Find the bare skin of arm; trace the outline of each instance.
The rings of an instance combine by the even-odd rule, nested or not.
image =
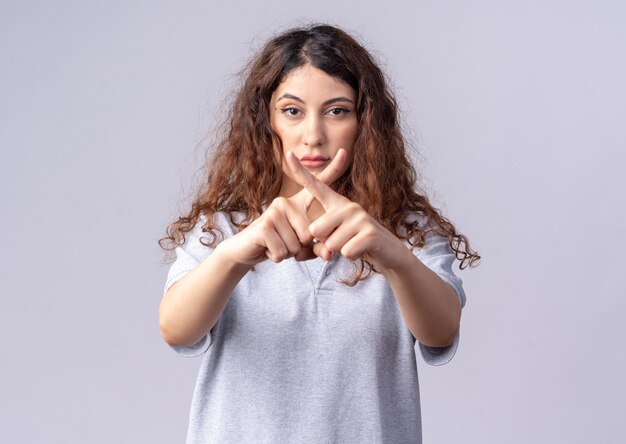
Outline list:
[[[414,337],[426,346],[441,347],[449,346],[453,341],[459,329],[461,313],[461,304],[453,288],[414,256],[408,248],[398,243],[394,247],[397,251],[397,255],[402,258],[398,267],[391,269],[382,269],[381,273],[385,276],[391,287],[405,322]]]
[[[228,301],[233,290],[246,273],[251,269],[252,265],[240,264],[230,259],[228,252],[228,243],[226,239],[218,245],[212,253],[204,261],[169,288],[161,301],[159,311],[159,320],[162,337],[169,344],[182,346],[195,344],[211,330],[220,317]]]
[[[329,254],[322,245],[312,246],[313,237],[307,229],[311,222],[309,212],[315,212],[315,200],[306,188],[288,198],[277,197],[260,217],[256,219],[246,228],[221,242],[206,259],[169,288],[162,299],[159,310],[159,320],[162,337],[169,345],[194,345],[210,331],[220,318],[232,292],[239,282],[254,265],[264,260],[270,259],[276,263],[293,256],[298,260],[306,260],[321,255]],[[345,150],[340,149],[333,159],[317,177],[324,183],[331,183],[341,174],[341,167],[346,157]]]
[[[424,264],[392,233],[366,212],[362,206],[337,193],[306,170],[292,152],[288,151],[286,157],[295,179],[298,184],[311,192],[323,207],[325,213],[309,226],[309,230],[325,247],[329,252],[337,252],[350,259],[365,257],[385,276],[394,294],[405,322],[412,335],[424,345],[439,347],[449,346],[453,341],[459,328],[461,312],[460,301],[452,287]],[[328,258],[328,254],[321,251],[318,255]]]

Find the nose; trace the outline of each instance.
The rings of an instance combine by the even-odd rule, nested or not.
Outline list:
[[[323,144],[325,141],[325,136],[324,132],[323,123],[320,118],[314,116],[309,118],[305,124],[303,135],[303,143],[308,146],[315,146]]]

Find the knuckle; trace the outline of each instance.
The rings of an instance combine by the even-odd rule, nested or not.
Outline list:
[[[351,202],[348,206],[350,211],[354,214],[357,214],[364,213],[363,209],[360,204],[359,204],[356,202]]]
[[[344,246],[340,251],[340,254],[345,257],[351,260],[352,260],[356,259],[354,258],[352,253],[349,248],[348,248]]]
[[[365,226],[362,230],[361,232],[363,236],[364,236],[368,239],[370,239],[374,237],[376,233],[376,230],[371,226]]]
[[[275,206],[271,206],[269,207],[268,207],[265,213],[266,218],[270,218],[271,219],[275,218],[277,211]]]
[[[277,254],[277,258],[281,261],[286,258],[288,254],[288,250],[286,248],[282,247],[278,249]]]
[[[313,236],[307,231],[309,230],[305,230],[303,231],[299,231],[298,233],[298,237],[300,241],[301,244],[305,245],[311,242],[313,238]]]
[[[262,236],[265,237],[269,236],[274,230],[274,226],[271,223],[267,221],[262,221],[264,222],[259,223],[258,228],[261,233]]]
[[[273,200],[272,205],[276,208],[280,209],[284,209],[286,204],[286,198],[282,196],[279,196]]]
[[[286,255],[290,256],[294,255],[299,251],[298,244],[298,243],[291,239],[288,240],[290,241],[285,242],[285,245]]]
[[[357,218],[360,225],[368,228],[368,229],[372,228],[372,224],[370,223],[371,219],[371,216],[366,212],[362,210],[358,213],[357,214]]]
[[[273,255],[271,255],[271,259],[274,263],[278,263],[282,260],[281,259]]]
[[[271,224],[266,220],[262,220],[257,226],[263,235],[266,235],[272,231],[272,229]]]
[[[326,248],[329,252],[334,252],[337,250],[337,246],[334,242],[330,241],[331,242],[325,241],[324,244]]]

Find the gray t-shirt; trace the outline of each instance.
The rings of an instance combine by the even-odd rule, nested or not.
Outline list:
[[[298,263],[293,257],[276,264],[268,259],[246,274],[233,291],[220,318],[208,334],[193,346],[170,346],[181,355],[189,358],[203,355],[192,400],[186,443],[421,443],[421,418],[416,356],[418,347],[425,362],[431,365],[443,365],[453,357],[458,345],[458,334],[451,346],[443,348],[428,347],[416,341],[404,322],[396,300],[384,276],[376,273],[352,288],[337,282],[352,275],[354,268],[349,260],[335,253],[328,263],[320,258]],[[425,247],[412,250],[420,260],[454,288],[464,307],[465,295],[461,280],[451,270],[455,257],[447,238],[429,233]],[[163,292],[209,256],[213,250],[199,243],[199,237],[211,238],[199,228],[206,219],[202,217],[183,245],[176,248],[177,257],[169,271]],[[224,213],[218,213],[219,225],[227,238],[237,232]]]

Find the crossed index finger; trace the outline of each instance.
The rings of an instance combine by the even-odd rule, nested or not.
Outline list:
[[[287,161],[291,168],[296,182],[311,193],[322,205],[327,212],[334,203],[345,198],[333,190],[319,178],[310,173],[307,169],[302,166],[300,162],[292,151],[288,151],[286,154]],[[338,175],[339,169],[328,171],[328,174],[323,176],[324,179],[334,173]],[[319,175],[321,176],[329,169],[327,168]],[[345,153],[345,150],[341,149],[339,150]],[[336,156],[339,156],[339,151]]]
[[[335,156],[322,172],[317,176],[317,180],[321,181],[324,184],[328,185],[335,181],[339,176],[341,172],[341,168],[346,157],[346,149],[340,148],[335,155]],[[293,197],[298,200],[303,199],[306,208],[308,209],[316,197],[306,188],[302,188],[302,190],[297,193]],[[307,170],[302,167],[298,160],[298,166],[307,173],[310,174]],[[286,157],[290,157],[288,153]],[[292,170],[295,170],[292,165]]]

